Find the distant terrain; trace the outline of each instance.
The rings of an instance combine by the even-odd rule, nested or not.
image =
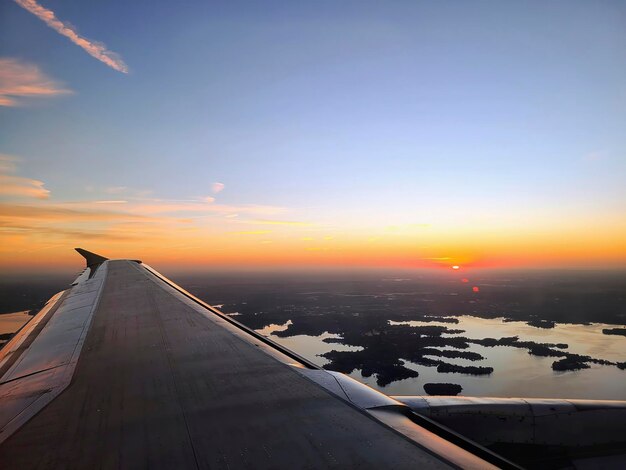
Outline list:
[[[307,274],[252,274],[216,273],[170,276],[189,291],[213,305],[219,305],[225,313],[236,314],[237,320],[254,329],[261,329],[271,325],[289,325],[274,333],[278,338],[299,335],[318,336],[327,332],[336,336],[324,339],[326,343],[359,347],[349,351],[331,350],[321,355],[328,361],[323,367],[346,373],[359,370],[363,377],[375,376],[377,384],[382,387],[395,381],[418,376],[418,371],[406,366],[404,360],[430,367],[451,377],[456,374],[489,375],[494,369],[480,353],[471,350],[474,344],[489,348],[503,346],[525,350],[531,356],[553,358],[552,367],[555,371],[586,369],[595,363],[625,369],[626,361],[611,361],[570,352],[568,344],[525,341],[516,336],[500,337],[472,337],[456,327],[459,316],[468,315],[484,318],[503,318],[504,322],[522,321],[533,328],[550,329],[561,323],[579,324],[604,323],[617,326],[603,330],[605,335],[624,335],[626,322],[626,273],[608,272],[552,272],[544,271],[439,273],[421,271],[396,273],[378,272]],[[56,277],[30,279],[0,279],[0,313],[37,308],[54,293],[68,285],[69,280]]]
[[[468,349],[474,344],[488,347],[503,346],[521,349],[534,356],[552,358],[552,369],[556,371],[588,369],[592,364],[614,366],[624,370],[626,359],[615,361],[570,352],[568,344],[519,340],[518,336],[477,338],[464,335],[464,330],[454,329],[460,315],[470,315],[485,318],[503,317],[505,321],[522,321],[535,328],[550,329],[561,323],[587,324],[591,323],[626,324],[626,274],[611,272],[563,272],[529,271],[510,273],[405,273],[369,278],[363,274],[347,279],[292,278],[286,279],[258,278],[248,282],[236,279],[211,285],[204,279],[190,277],[179,281],[197,296],[221,304],[224,312],[237,314],[236,319],[252,328],[261,329],[271,324],[281,325],[289,323],[286,329],[274,332],[278,338],[299,335],[319,336],[326,332],[339,336],[323,341],[361,347],[355,351],[332,350],[321,355],[329,361],[324,367],[346,373],[358,370],[364,378],[375,375],[377,385],[383,387],[395,381],[418,376],[418,372],[405,365],[405,361],[436,368],[437,372],[451,374],[490,375],[494,368],[483,362],[484,357]],[[463,359],[477,364],[455,363],[454,359]],[[424,325],[406,325],[411,321],[421,321]],[[622,329],[617,329],[605,334],[621,334]]]

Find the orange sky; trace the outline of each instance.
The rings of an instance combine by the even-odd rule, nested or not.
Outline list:
[[[626,220],[615,209],[580,213],[570,208],[548,207],[495,212],[446,207],[426,212],[415,210],[389,215],[390,211],[370,209],[360,213],[348,208],[325,211],[294,207],[257,204],[226,204],[219,201],[225,184],[214,183],[209,195],[186,199],[157,198],[128,188],[101,191],[102,198],[58,200],[42,181],[17,175],[20,159],[4,155],[0,159],[0,182],[4,182],[0,195],[0,268],[3,272],[64,269],[78,269],[83,264],[71,248],[81,247],[112,258],[138,258],[165,269],[225,268],[229,269],[355,267],[416,268],[453,266],[496,268],[626,268]]]
[[[521,267],[564,267],[615,268],[626,267],[626,224],[619,220],[596,220],[594,224],[582,222],[537,223],[533,226],[498,225],[497,220],[487,225],[440,224],[416,224],[356,227],[340,223],[282,220],[278,209],[255,206],[233,208],[203,201],[190,202],[174,207],[172,202],[113,203],[109,202],[54,203],[49,200],[32,200],[0,204],[0,220],[3,226],[0,236],[0,267],[3,271],[80,267],[82,262],[71,248],[79,246],[109,257],[139,258],[152,265],[167,268],[187,268],[214,267],[218,268],[351,267],[436,267],[447,266],[512,268]],[[240,212],[250,211],[245,220]]]

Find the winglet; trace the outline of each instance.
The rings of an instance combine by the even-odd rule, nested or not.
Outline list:
[[[86,261],[87,267],[93,267],[98,265],[103,262],[108,260],[108,258],[102,256],[88,251],[81,248],[74,248],[80,255],[84,257]]]

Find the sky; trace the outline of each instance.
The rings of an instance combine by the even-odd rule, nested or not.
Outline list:
[[[140,258],[156,266],[244,268],[335,267],[449,267],[453,265],[491,267],[626,268],[626,4],[621,1],[405,1],[173,2],[97,0],[14,0],[0,3],[0,270],[45,269],[79,264],[72,247],[79,246],[112,257]]]

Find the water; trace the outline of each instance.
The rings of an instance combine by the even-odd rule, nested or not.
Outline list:
[[[550,366],[557,358],[529,355],[526,349],[503,346],[488,347],[471,343],[469,351],[477,352],[486,358],[481,361],[473,361],[457,358],[446,358],[444,362],[461,365],[487,365],[495,368],[491,375],[480,376],[452,373],[438,373],[435,367],[428,367],[403,360],[405,366],[419,373],[419,377],[395,381],[385,386],[377,385],[376,376],[364,377],[358,369],[350,374],[354,378],[389,395],[424,395],[424,383],[439,382],[457,383],[463,387],[462,396],[603,399],[613,399],[626,400],[626,372],[614,366],[592,365],[590,369],[577,371],[555,372]],[[412,326],[429,325],[442,325],[466,331],[460,335],[474,338],[519,336],[519,340],[546,343],[567,343],[569,352],[617,362],[626,361],[626,337],[602,334],[602,329],[615,327],[615,325],[596,323],[588,325],[570,324],[557,324],[554,328],[546,329],[529,326],[523,322],[504,322],[502,318],[488,319],[465,315],[456,317],[460,323],[456,324],[416,321],[388,322],[392,325],[404,324]],[[289,321],[282,325],[272,324],[257,331],[321,366],[330,362],[319,355],[331,350],[358,351],[363,348],[323,342],[325,338],[337,338],[341,335],[326,333],[317,336],[303,335],[280,337],[273,333],[286,330],[293,322]]]
[[[272,324],[260,329],[256,329],[257,332],[274,340],[303,357],[316,364],[322,366],[330,362],[319,355],[333,350],[344,351],[359,351],[364,348],[334,343],[330,344],[323,340],[330,338],[340,339],[340,335],[324,332],[323,334],[315,336],[305,335],[297,335],[288,337],[280,338],[272,333],[286,330],[293,322],[287,321],[284,325]]]
[[[0,334],[12,333],[18,330],[25,323],[33,317],[27,313],[29,311],[21,311],[19,312],[15,312],[13,313],[0,315]]]
[[[28,314],[28,311],[21,311],[12,313],[0,315],[0,335],[12,334],[19,330],[22,326],[32,318],[32,316]],[[9,340],[7,339],[0,339],[0,348]]]

